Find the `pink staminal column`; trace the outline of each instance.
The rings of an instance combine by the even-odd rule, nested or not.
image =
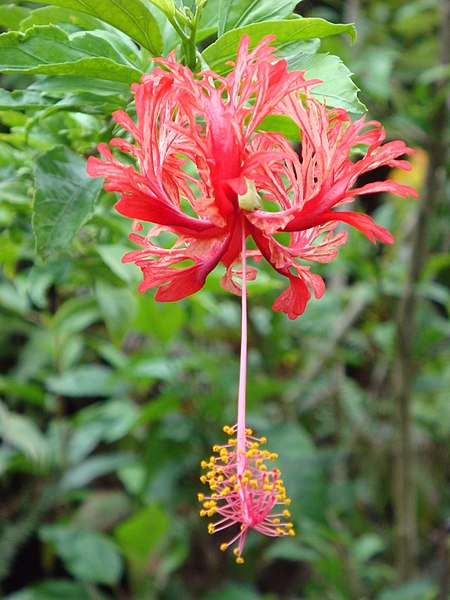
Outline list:
[[[252,528],[267,536],[278,537],[294,534],[293,524],[288,520],[291,516],[288,508],[291,499],[287,498],[280,472],[276,467],[268,468],[267,462],[278,458],[277,454],[261,448],[266,442],[265,438],[254,437],[252,430],[246,427],[246,386],[247,364],[247,277],[246,254],[246,230],[243,222],[241,259],[242,269],[242,309],[241,342],[237,424],[233,426],[224,426],[224,431],[229,437],[227,444],[213,446],[213,454],[209,460],[202,461],[201,466],[207,472],[201,476],[201,482],[210,486],[211,494],[207,496],[201,493],[198,497],[202,505],[200,516],[219,517],[207,526],[210,534],[232,527],[235,531],[231,539],[219,546],[224,552],[229,546],[236,544],[234,551],[237,563],[241,564],[245,561],[242,555],[248,531]]]

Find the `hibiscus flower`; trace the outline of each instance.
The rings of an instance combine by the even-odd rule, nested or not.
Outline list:
[[[133,156],[134,165],[117,159],[105,143],[97,147],[103,158],[89,157],[87,171],[92,176],[104,176],[106,190],[121,193],[116,208],[119,213],[135,220],[130,238],[141,247],[125,255],[123,261],[136,263],[142,270],[141,292],[156,287],[156,301],[176,301],[200,290],[210,272],[220,263],[226,268],[221,283],[224,288],[241,295],[242,234],[255,242],[245,253],[257,262],[262,258],[288,280],[288,287],[275,301],[272,309],[285,312],[291,320],[302,314],[312,293],[319,299],[326,288],[322,278],[310,270],[309,264],[330,262],[347,239],[347,232],[335,229],[341,221],[357,228],[373,242],[392,243],[392,235],[366,214],[342,209],[358,196],[382,192],[418,197],[414,188],[391,181],[378,181],[356,187],[360,176],[383,165],[409,170],[410,164],[400,157],[414,152],[401,141],[385,142],[385,133],[380,123],[362,118],[353,122],[345,109],[328,107],[312,96],[311,88],[319,80],[306,80],[303,71],[288,72],[285,59],[277,59],[270,44],[274,36],[267,36],[251,51],[249,36],[243,36],[231,71],[225,78],[207,69],[195,76],[190,69],[178,63],[174,54],[154,60],[160,65],[134,85],[137,124],[123,110],[115,111],[114,118],[135,141],[113,138],[109,144]],[[268,116],[289,117],[298,129],[301,145],[298,153],[282,134],[266,130]],[[247,267],[247,280],[256,278],[256,269]],[[153,223],[144,236],[142,222]],[[356,162],[352,159],[356,146],[360,155]]]

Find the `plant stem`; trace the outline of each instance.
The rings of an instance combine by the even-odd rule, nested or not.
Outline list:
[[[416,485],[414,473],[416,458],[412,438],[413,422],[412,418],[413,382],[416,367],[413,349],[416,336],[415,325],[415,317],[417,310],[417,300],[416,287],[429,252],[429,235],[433,213],[441,195],[446,157],[445,131],[447,118],[446,99],[441,88],[442,84],[438,84],[435,91],[438,101],[432,118],[427,150],[429,155],[429,165],[421,200],[418,209],[410,253],[409,271],[403,295],[400,302],[397,320],[398,329],[397,342],[398,362],[396,372],[397,425],[398,439],[394,474],[395,480],[394,486],[396,538],[396,567],[400,581],[408,581],[414,577],[417,568],[418,546],[416,495]],[[441,65],[445,62],[449,49],[449,7],[444,0],[441,4],[442,11],[441,34]]]

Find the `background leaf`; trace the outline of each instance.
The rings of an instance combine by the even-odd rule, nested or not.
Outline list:
[[[301,19],[273,21],[253,24],[238,28],[227,32],[216,41],[205,49],[202,54],[211,69],[216,72],[224,74],[230,71],[231,67],[225,63],[235,59],[237,50],[241,37],[245,34],[249,35],[251,42],[250,46],[253,47],[266,36],[272,34],[276,36],[271,45],[281,50],[284,45],[297,41],[331,36],[341,34],[347,34],[353,43],[356,38],[354,25],[333,24],[319,18]]]
[[[80,580],[112,585],[118,582],[123,570],[123,561],[116,547],[109,539],[97,533],[63,526],[48,526],[41,527],[40,534],[42,540],[53,545],[57,554],[63,561],[68,571]]]
[[[35,182],[36,188],[34,200],[33,226],[36,239],[36,249],[41,258],[48,258],[54,254],[68,249],[80,228],[91,217],[96,198],[101,188],[101,181],[88,177],[85,168],[85,162],[78,156],[65,147],[57,147],[42,155],[36,160],[35,169]]]
[[[167,516],[161,508],[155,504],[151,504],[137,512],[131,517],[120,524],[116,531],[116,537],[125,555],[134,563],[143,566],[148,562],[152,554],[156,549],[167,533],[169,528],[169,522]]]
[[[221,0],[219,4],[218,29],[218,35],[221,36],[224,32],[250,24],[262,21],[271,21],[279,19],[283,19],[291,15],[299,0],[279,0],[275,2],[272,0]]]
[[[148,8],[139,0],[52,0],[50,1],[36,0],[41,3],[50,4],[85,13],[98,18],[112,25],[128,35],[142,46],[151,52],[155,56],[160,54],[163,47],[163,43],[157,22]]]
[[[103,36],[87,32],[75,33],[69,36],[64,30],[52,25],[46,26],[35,26],[29,29],[25,33],[15,32],[0,34],[0,71],[11,73],[79,75],[130,82],[139,80],[141,74],[139,70],[132,66],[124,55],[117,51],[114,46]]]

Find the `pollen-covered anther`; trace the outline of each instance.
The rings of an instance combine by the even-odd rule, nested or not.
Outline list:
[[[268,536],[279,536],[294,535],[293,524],[283,522],[291,516],[286,507],[290,504],[278,468],[269,468],[264,463],[268,460],[274,460],[277,454],[260,449],[261,440],[255,437],[247,429],[244,441],[239,436],[229,438],[228,443],[222,446],[214,445],[213,450],[215,454],[207,464],[204,460],[202,467],[208,470],[206,476],[202,476],[202,482],[208,485],[212,492],[210,496],[203,494],[198,496],[203,503],[202,516],[216,517],[215,522],[209,525],[208,532],[213,533],[224,530],[235,525],[239,525],[239,532],[227,542],[221,544],[220,549],[224,550],[230,546],[236,544],[234,550],[237,562],[243,563],[242,552],[247,534],[250,527]],[[236,435],[236,427],[227,427],[223,431],[228,435]]]

